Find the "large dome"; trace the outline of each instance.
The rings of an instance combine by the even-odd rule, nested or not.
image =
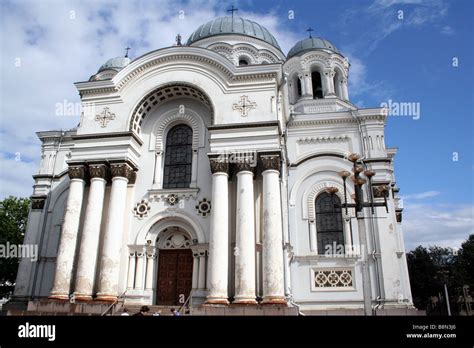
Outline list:
[[[302,40],[298,41],[290,50],[287,56],[288,60],[289,59],[294,56],[305,53],[305,52],[317,49],[323,49],[330,50],[336,53],[340,53],[336,47],[329,41],[322,38],[315,38],[309,38]]]
[[[187,42],[187,46],[204,38],[221,35],[231,35],[235,34],[249,36],[266,42],[275,47],[281,51],[281,49],[273,35],[264,27],[253,21],[237,17],[223,17],[211,21],[200,26],[197,30],[192,33]]]

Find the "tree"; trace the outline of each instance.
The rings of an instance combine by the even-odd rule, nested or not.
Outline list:
[[[471,291],[474,290],[474,233],[462,244],[458,254],[458,262],[459,274],[462,279],[462,283],[466,285],[471,285]]]
[[[407,254],[407,260],[414,305],[420,309],[425,309],[428,303],[429,297],[437,293],[432,291],[437,288],[437,283],[434,276],[437,272],[437,268],[435,263],[431,257],[429,250],[419,245],[416,249]]]
[[[28,217],[30,202],[29,198],[19,198],[11,196],[0,202],[0,246],[2,244],[4,251],[8,243],[10,245],[18,245],[22,244],[26,230],[27,221]],[[8,255],[0,255],[0,299],[8,295],[12,292],[18,268],[19,258],[14,257],[5,257]]]

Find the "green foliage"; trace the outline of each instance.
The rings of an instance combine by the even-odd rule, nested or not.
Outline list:
[[[470,285],[472,290],[474,283],[474,235],[470,235],[468,240],[462,244],[461,248],[457,253],[451,248],[446,248],[435,246],[427,248],[420,246],[407,254],[407,260],[414,305],[419,309],[426,309],[431,296],[436,296],[440,293],[444,294],[444,284],[447,284],[451,299],[455,298],[455,295],[459,293],[463,285]]]
[[[11,196],[0,202],[0,245],[13,244],[17,245],[22,244],[26,230],[27,221],[29,212],[30,200],[26,198],[19,198]],[[0,298],[9,295],[13,289],[14,284],[18,268],[19,260],[18,258],[10,258],[0,257]]]

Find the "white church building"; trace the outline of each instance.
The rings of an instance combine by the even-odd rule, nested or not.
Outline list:
[[[67,131],[42,131],[37,134],[42,143],[41,164],[36,175],[25,243],[39,245],[39,261],[21,260],[13,299],[27,301],[72,302],[90,305],[124,300],[126,305],[176,305],[187,301],[198,314],[209,308],[253,307],[293,307],[306,314],[338,314],[407,313],[413,309],[401,224],[402,209],[394,174],[395,148],[386,148],[384,134],[387,111],[381,108],[358,109],[349,99],[350,63],[332,42],[314,36],[298,41],[286,56],[271,32],[254,21],[235,17],[222,17],[201,25],[182,45],[179,37],[175,46],[158,49],[131,60],[126,56],[109,59],[87,81],[75,83],[83,106],[79,126]],[[343,180],[342,176],[357,166],[376,175],[365,179]],[[357,213],[353,206],[357,180],[361,185],[365,207]],[[353,164],[350,154],[360,154]]]

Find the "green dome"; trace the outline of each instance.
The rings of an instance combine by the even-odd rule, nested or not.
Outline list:
[[[126,57],[115,57],[117,58],[112,58],[110,59],[99,68],[98,72],[99,72],[110,69],[114,70],[119,71],[129,64],[131,62],[130,58]]]
[[[200,26],[197,30],[192,33],[187,42],[187,46],[195,42],[203,39],[209,37],[221,35],[230,35],[235,34],[249,36],[266,42],[281,51],[280,47],[272,34],[264,27],[253,21],[237,17],[223,17],[211,21]]]
[[[336,47],[329,41],[322,38],[315,38],[307,38],[303,40],[298,41],[290,50],[287,56],[288,60],[289,59],[294,56],[305,53],[305,52],[318,49],[323,49],[330,50],[336,53],[340,53]]]

